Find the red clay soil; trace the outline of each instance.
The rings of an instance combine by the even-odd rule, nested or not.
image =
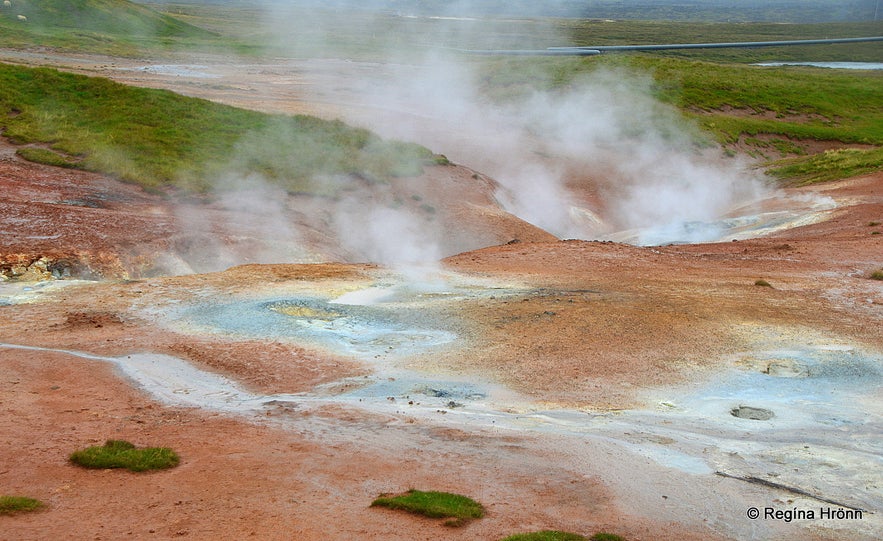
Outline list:
[[[599,473],[579,473],[556,465],[550,439],[527,435],[463,431],[402,416],[372,414],[346,408],[325,407],[283,429],[274,424],[277,413],[270,411],[264,421],[164,406],[154,402],[103,363],[54,352],[1,349],[0,411],[3,445],[0,449],[0,482],[4,494],[26,494],[46,502],[46,510],[2,518],[4,539],[168,539],[186,536],[196,539],[497,539],[514,532],[558,528],[588,533],[604,530],[619,532],[628,539],[715,539],[706,531],[656,521],[622,510]],[[108,355],[147,351],[174,353],[204,367],[229,374],[253,389],[294,392],[365,372],[360,365],[288,345],[196,337],[166,329],[131,310],[134,305],[174,303],[213,288],[221,296],[256,285],[301,282],[317,286],[362,280],[374,269],[333,266],[250,266],[218,274],[70,287],[43,301],[5,307],[0,340]],[[458,529],[445,528],[440,522],[368,507],[379,494],[400,492],[413,487],[469,494],[487,506],[487,517]],[[169,446],[182,456],[182,464],[173,470],[138,474],[112,470],[88,471],[67,462],[70,452],[108,439],[124,439],[141,446]]]
[[[861,185],[871,201],[838,211],[831,220],[764,239],[703,245],[639,248],[625,245],[574,241],[537,245],[507,245],[459,255],[446,260],[447,268],[521,279],[538,287],[534,292],[504,305],[487,303],[462,307],[473,325],[480,328],[474,347],[482,352],[482,367],[491,369],[496,377],[515,389],[555,402],[616,407],[628,406],[628,386],[642,387],[673,383],[710,366],[710,360],[739,348],[749,349],[760,326],[795,331],[806,329],[829,336],[839,336],[879,351],[883,344],[878,322],[883,318],[883,284],[869,277],[883,266],[883,239],[878,233],[882,227],[867,224],[883,222],[883,174],[843,184],[844,193],[852,193]],[[451,363],[466,369],[473,361],[450,359]],[[773,287],[754,285],[763,279]]]
[[[30,495],[49,504],[38,513],[3,517],[3,539],[238,538],[293,539],[498,539],[515,532],[557,528],[587,534],[607,529],[630,539],[721,539],[703,523],[700,512],[677,508],[677,494],[696,490],[690,475],[666,474],[667,482],[642,494],[623,494],[617,488],[635,483],[608,461],[617,451],[597,443],[582,450],[586,463],[580,472],[555,456],[574,452],[554,438],[527,433],[465,431],[443,424],[327,406],[303,418],[302,428],[280,428],[271,411],[266,423],[197,410],[165,407],[151,400],[102,363],[57,353],[0,349],[0,434],[0,485],[3,493]],[[470,353],[455,352],[425,361],[456,373],[483,375],[521,391],[538,402],[602,409],[633,405],[644,388],[687,380],[697,371],[713,368],[713,359],[750,343],[750,330],[764,325],[831,334],[880,350],[883,288],[869,273],[883,266],[880,226],[882,174],[826,186],[828,195],[850,197],[856,204],[839,209],[828,221],[757,240],[703,245],[648,248],[593,242],[516,243],[462,254],[444,261],[449,269],[506,284],[520,284],[517,295],[471,300],[455,309]],[[2,307],[0,341],[113,355],[144,351],[169,353],[232,376],[254,390],[296,392],[368,371],[358,363],[287,343],[240,340],[179,332],[145,316],[144,306],[164,307],[201,296],[252,296],[281,287],[330,289],[372,284],[380,268],[342,265],[290,266],[253,265],[213,274],[75,286],[44,294],[41,301]],[[487,506],[488,516],[457,530],[435,521],[368,507],[374,497],[411,488],[446,490],[472,496]],[[109,439],[125,439],[142,446],[170,446],[182,455],[182,465],[172,470],[145,474],[83,470],[66,461],[70,452]],[[795,529],[796,538],[836,538],[834,534]],[[665,519],[662,505],[676,508],[677,521]],[[768,280],[772,288],[753,285],[757,278]]]
[[[293,257],[302,261],[366,261],[364,252],[341,249],[340,230],[335,227],[336,202],[280,193],[259,202],[278,204],[278,209],[232,205],[222,194],[150,194],[139,188],[101,175],[29,163],[15,155],[16,148],[0,137],[0,228],[5,232],[0,242],[0,275],[29,279],[74,277],[97,278],[136,278],[186,272],[220,270],[236,264],[270,262]],[[354,196],[366,208],[386,208],[397,201],[411,207],[409,215],[430,235],[442,256],[517,239],[527,241],[554,240],[553,236],[504,211],[494,199],[495,182],[461,166],[434,166],[418,177],[395,179],[389,184],[361,187]],[[444,229],[449,222],[459,224],[456,229]]]

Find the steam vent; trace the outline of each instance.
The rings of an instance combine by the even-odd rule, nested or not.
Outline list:
[[[431,540],[877,541],[883,528],[883,132],[883,34],[874,0],[833,3],[821,0],[598,2],[201,2],[11,0],[0,3],[0,530],[3,541],[111,539]]]

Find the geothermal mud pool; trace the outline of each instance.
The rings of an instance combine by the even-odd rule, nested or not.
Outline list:
[[[97,284],[76,281],[0,283],[0,309],[10,326],[0,329],[0,351],[11,365],[57,369],[65,358],[109,365],[176,415],[179,408],[220,413],[258,427],[270,426],[327,446],[345,462],[379,450],[395,456],[397,483],[382,484],[373,470],[344,475],[338,491],[360,486],[406,489],[420,470],[399,455],[417,454],[419,430],[446,435],[428,440],[449,454],[435,457],[443,476],[481,496],[491,487],[566,479],[566,487],[544,488],[525,499],[511,485],[497,492],[497,519],[514,511],[545,516],[534,523],[522,513],[515,529],[573,527],[586,534],[602,520],[581,516],[601,509],[578,481],[594,478],[610,490],[626,516],[610,523],[624,528],[646,518],[653,526],[635,539],[877,539],[882,530],[881,510],[883,345],[879,337],[883,290],[866,276],[883,265],[879,232],[882,176],[780,194],[758,189],[720,202],[719,211],[669,218],[607,225],[593,209],[593,196],[569,197],[562,176],[560,205],[542,209],[560,237],[574,236],[561,217],[589,227],[580,236],[657,246],[646,250],[608,243],[530,242],[523,227],[508,229],[467,213],[454,214],[458,228],[473,219],[478,231],[502,228],[489,244],[515,242],[450,258],[444,268],[465,268],[467,273],[433,271],[416,275],[375,271],[368,279],[310,280],[303,269],[279,273],[265,268],[229,275]],[[476,131],[464,134],[464,121],[429,103],[426,89],[413,89],[414,109],[390,103],[385,91],[370,107],[362,101],[367,88],[339,78],[344,60],[328,60],[288,65],[184,64],[74,67],[82,72],[116,72],[124,79],[272,111],[321,113],[408,131],[409,123],[396,121],[438,110],[440,123],[453,128],[387,135],[423,137],[431,148],[451,149],[450,157],[520,188],[523,180],[533,185],[549,159],[511,165],[513,155],[546,156],[532,134],[494,152],[473,140],[499,141],[512,120],[507,111],[465,110]],[[324,364],[352,363],[330,376],[285,380],[302,365],[278,377],[285,392],[264,391],[248,377],[264,350],[282,350],[294,364],[296,346],[316,355],[303,364],[325,375]],[[99,432],[75,432],[92,421],[91,414],[67,421],[74,436],[51,438],[60,457],[70,446],[121,430],[140,431],[142,410],[123,403]],[[752,521],[744,515],[749,506],[808,509],[823,506],[863,513],[860,520]],[[7,427],[29,413],[43,388],[27,393],[17,379],[2,389],[13,399]],[[273,454],[252,471],[245,466],[207,491],[212,497],[243,481],[267,482],[256,472],[280,457]],[[283,454],[288,469],[327,457],[299,442],[298,453]],[[474,481],[456,473],[460,458],[495,478]],[[365,527],[324,538],[394,538]],[[31,419],[74,415],[64,400]],[[28,487],[29,465],[0,472]],[[621,163],[631,163],[641,140],[625,144],[608,130],[627,155]],[[653,211],[659,204],[660,185],[640,191]],[[492,538],[432,530],[422,538]],[[290,82],[329,94],[291,96]],[[335,508],[342,517],[365,503],[357,497]],[[471,208],[485,218],[502,216],[496,205]],[[387,72],[372,64],[351,64],[379,79]],[[699,166],[696,187],[706,186],[715,173]],[[704,204],[686,203],[676,182],[674,203],[702,211]],[[214,467],[223,459],[202,457],[186,467]],[[462,196],[462,186],[428,178],[427,185],[458,186],[445,191]],[[664,247],[663,243],[726,241],[715,245]],[[680,525],[697,536],[683,537],[658,525]],[[193,425],[183,426],[176,442],[188,444]],[[338,453],[342,442],[360,448],[357,454]],[[634,101],[626,99],[623,113],[633,120]],[[578,517],[558,515],[570,501]],[[758,278],[768,279],[775,287],[752,287]],[[228,365],[211,363],[218,354],[229,355]],[[13,216],[15,231],[31,222]],[[118,247],[143,243],[124,236]],[[653,172],[662,160],[658,154],[648,161]],[[415,80],[411,65],[396,70]],[[419,236],[418,247],[440,240]],[[43,452],[47,443],[28,443]],[[302,477],[322,479],[307,469]],[[742,242],[766,234],[771,239]]]
[[[515,284],[502,288],[451,273],[420,285],[398,275],[364,287],[342,289],[302,286],[277,292],[270,285],[238,297],[203,294],[194,299],[162,306],[139,308],[163,325],[191,336],[218,336],[234,340],[292,341],[325,351],[327,355],[354,359],[366,366],[367,374],[321,385],[306,393],[267,394],[249,390],[230,377],[205,370],[174,356],[149,352],[110,357],[87,352],[4,343],[0,347],[31,351],[49,351],[112,364],[138,387],[167,405],[214,410],[265,423],[271,411],[273,423],[303,430],[305,415],[327,406],[339,406],[473,432],[488,431],[554,438],[564,449],[582,442],[613,445],[626,463],[649,459],[661,468],[688,476],[726,476],[733,485],[759,479],[777,487],[771,490],[790,505],[807,507],[826,505],[863,513],[859,531],[870,531],[882,525],[874,511],[883,507],[879,481],[882,451],[883,407],[877,394],[883,379],[883,355],[817,333],[767,326],[751,329],[753,348],[715,361],[716,370],[698,375],[692,383],[645,391],[639,407],[610,411],[568,409],[539,402],[490,381],[461,376],[420,360],[445,351],[469,355],[469,343],[455,324],[439,316],[439,307],[465,300],[519,298],[527,290]],[[717,523],[716,530],[742,538],[763,538],[771,534],[763,528],[746,537],[743,522],[733,517],[732,501],[723,497],[717,504],[706,502],[706,514]],[[9,306],[54,295],[59,282],[34,285],[2,284],[2,304]],[[821,525],[837,530],[845,523],[829,520]]]
[[[612,442],[627,451],[692,475],[722,474],[758,478],[795,489],[794,498],[807,494],[867,513],[883,507],[883,497],[878,486],[883,446],[883,406],[876,395],[883,380],[883,357],[834,339],[769,327],[752,330],[757,349],[735,354],[715,373],[683,387],[650,393],[644,407],[604,413],[545,407],[496,384],[423,371],[412,359],[448,347],[470,355],[464,340],[433,317],[437,305],[477,298],[504,298],[524,294],[524,288],[491,288],[451,274],[425,284],[392,280],[332,298],[317,296],[274,297],[219,304],[212,302],[175,310],[176,326],[184,325],[189,331],[274,340],[289,339],[327,349],[334,355],[352,356],[369,366],[373,374],[324,386],[312,393],[264,396],[246,393],[227,379],[208,374],[166,357],[145,357],[155,363],[173,362],[172,375],[190,369],[190,375],[161,384],[158,373],[117,360],[128,376],[146,388],[167,401],[251,414],[282,405],[294,409],[333,403],[391,415],[403,415],[466,429],[492,429]],[[876,516],[865,524],[878,524]]]
[[[355,359],[368,368],[371,374],[322,385],[316,393],[263,397],[274,402],[289,400],[301,402],[337,402],[394,412],[403,403],[435,412],[437,407],[463,407],[465,403],[488,400],[494,393],[507,393],[497,385],[473,382],[453,375],[428,374],[415,367],[419,358],[447,348],[464,349],[462,341],[449,325],[433,315],[433,305],[451,305],[465,298],[506,296],[506,290],[450,275],[443,279],[438,275],[426,281],[386,281],[366,288],[349,290],[343,293],[314,290],[294,295],[262,297],[220,302],[209,301],[165,311],[161,317],[169,327],[195,334],[218,335],[233,339],[286,340],[323,351],[325,355]],[[258,397],[252,397],[242,402],[248,410]],[[223,390],[207,388],[205,395]]]

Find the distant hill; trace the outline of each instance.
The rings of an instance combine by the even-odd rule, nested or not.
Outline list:
[[[143,37],[209,37],[211,33],[127,0],[8,0],[9,5],[4,2],[0,3],[0,16],[7,21],[16,20],[30,28],[95,32],[108,35]]]
[[[462,17],[502,16],[507,17],[551,17],[596,19],[671,20],[682,21],[810,23],[829,22],[854,22],[878,20],[882,18],[880,0],[628,0],[433,0],[264,0],[263,6],[271,5],[327,8],[342,10],[377,10],[403,15]],[[254,0],[141,0],[146,4],[156,3],[197,4],[217,4],[254,7]]]

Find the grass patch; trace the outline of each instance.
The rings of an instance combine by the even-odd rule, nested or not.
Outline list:
[[[755,287],[756,286],[772,288],[773,286],[767,281],[763,279],[759,279],[754,282]]]
[[[624,541],[624,538],[616,534],[607,533],[603,532],[600,532],[596,534],[589,538],[589,541]]]
[[[17,26],[27,28],[32,31],[63,28],[84,32],[95,32],[100,34],[160,37],[207,37],[213,34],[207,31],[127,0],[13,0],[10,5],[3,7],[2,12],[8,19],[15,20],[21,15],[27,20],[19,22]]]
[[[444,525],[454,527],[461,526],[473,519],[483,518],[485,510],[481,504],[465,496],[443,492],[429,491],[425,492],[413,489],[402,495],[394,496],[382,496],[374,500],[370,506],[402,510],[412,513],[432,518],[448,518]]]
[[[776,163],[769,171],[773,175],[794,184],[799,186],[865,174],[880,170],[883,165],[883,147],[869,150],[855,149],[848,148],[831,150],[802,159],[787,159]]]
[[[846,37],[879,36],[881,27],[880,21],[856,22],[838,22],[787,24],[753,21],[736,21],[731,18],[726,22],[701,22],[695,14],[690,21],[653,20],[652,16],[636,17],[643,20],[604,21],[600,20],[575,20],[561,21],[560,25],[571,41],[565,45],[579,46],[641,44],[773,41]],[[735,49],[690,49],[655,52],[652,56],[671,58],[697,59],[705,61],[749,63],[753,62],[801,60],[826,61],[861,61],[878,62],[880,58],[879,43],[868,43]],[[747,12],[744,6],[734,7],[742,16]],[[798,17],[792,15],[786,22],[795,23]],[[724,6],[711,8],[719,13]],[[642,11],[647,3],[638,3]],[[698,3],[693,3],[690,9],[696,9]]]
[[[427,149],[416,144],[384,140],[365,129],[353,128],[339,121],[327,121],[307,116],[268,115],[178,95],[168,91],[125,86],[105,79],[87,77],[41,68],[29,68],[0,64],[0,131],[13,142],[51,145],[51,150],[40,148],[21,149],[21,154],[32,161],[102,172],[152,190],[177,189],[192,192],[206,191],[218,178],[232,175],[243,179],[256,174],[292,192],[333,196],[356,179],[382,183],[395,176],[419,176],[424,166],[440,159]],[[64,155],[78,157],[77,163]]]
[[[800,156],[805,155],[808,153],[803,149],[791,141],[780,139],[772,139],[769,143],[769,145],[776,149],[782,155],[793,155]]]
[[[0,496],[0,515],[10,515],[19,513],[36,511],[44,507],[44,504],[39,500],[27,497],[17,496]]]
[[[25,147],[17,150],[16,154],[26,160],[38,163],[60,167],[69,168],[78,168],[80,167],[78,162],[66,156],[46,148],[34,147]]]
[[[879,270],[871,273],[870,278],[870,279],[875,280],[883,280],[883,270]]]
[[[681,117],[700,128],[693,136],[699,145],[711,140],[733,155],[743,152],[740,140],[760,150],[775,149],[777,153],[792,155],[787,159],[765,164],[773,175],[787,183],[810,183],[855,176],[883,168],[883,71],[837,70],[803,67],[763,67],[744,64],[711,62],[647,54],[615,55],[588,58],[503,58],[484,61],[480,66],[483,91],[493,99],[506,100],[529,95],[536,89],[544,91],[564,91],[574,88],[584,80],[596,80],[607,71],[652,75],[651,92],[656,99],[677,109]],[[842,148],[808,156],[800,143],[822,141]],[[867,148],[847,148],[856,145]]]
[[[11,5],[0,8],[0,47],[25,47],[30,46],[51,47],[72,51],[79,51],[128,56],[135,56],[146,49],[159,50],[208,47],[222,42],[220,36],[208,30],[191,25],[178,19],[126,0],[14,0]]]
[[[134,472],[171,468],[177,466],[180,461],[179,456],[172,450],[168,448],[143,448],[139,449],[129,442],[121,440],[109,440],[102,446],[94,446],[72,453],[70,457],[71,462],[84,467],[94,469],[101,469],[124,468]]]
[[[774,134],[799,139],[834,140],[854,143],[883,144],[883,94],[878,90],[883,82],[883,73],[875,72],[842,73],[850,70],[827,70],[818,68],[786,67],[773,68],[739,64],[723,64],[676,59],[647,57],[633,57],[620,60],[627,65],[652,72],[657,83],[659,97],[683,110],[697,112],[694,116],[707,128],[726,140],[734,140],[740,135]]]
[[[587,541],[587,538],[581,535],[566,532],[549,530],[545,530],[538,532],[515,534],[502,539],[501,541]]]
[[[559,531],[547,530],[543,531],[510,535],[500,541],[625,541],[622,537],[615,534],[600,532],[588,538],[578,534]]]

